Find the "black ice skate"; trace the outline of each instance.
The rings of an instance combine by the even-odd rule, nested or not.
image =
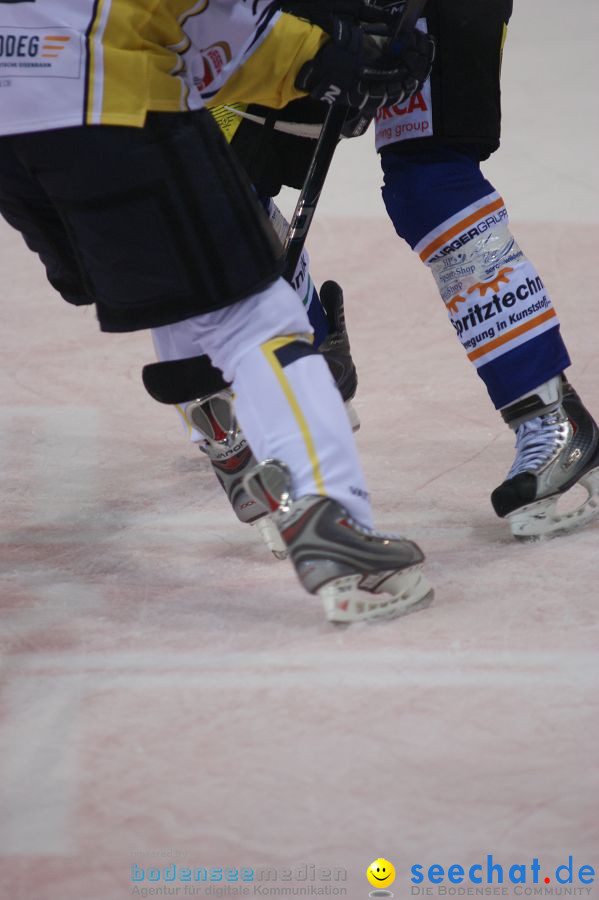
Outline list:
[[[503,417],[516,433],[516,458],[504,482],[492,492],[491,499],[496,514],[508,520],[513,535],[520,538],[535,537],[567,532],[584,525],[599,515],[599,428],[570,384],[562,376],[548,383],[553,393],[549,402],[536,395],[525,398],[502,410]],[[575,510],[560,513],[557,508],[558,498],[577,484],[585,488],[588,496]]]
[[[425,557],[416,544],[404,538],[377,533],[356,523],[339,503],[328,497],[308,495],[292,501],[290,494],[291,477],[288,468],[278,460],[266,460],[243,478],[248,493],[271,510],[272,517],[288,550],[299,580],[308,592],[319,595],[323,602],[327,620],[336,623],[347,623],[378,618],[392,618],[426,607],[432,602],[433,592],[421,569]]]
[[[330,280],[323,283],[319,296],[329,322],[330,332],[318,349],[325,358],[338,388],[345,403],[352,427],[355,432],[360,426],[359,418],[351,402],[356,393],[358,381],[357,372],[351,355],[349,339],[345,322],[343,295],[342,288],[335,282]]]
[[[204,436],[204,442],[199,446],[209,459],[215,473],[228,498],[233,510],[241,522],[256,525],[266,544],[277,558],[286,558],[287,550],[270,518],[266,507],[247,493],[243,485],[243,476],[256,466],[256,460],[238,424],[233,411],[233,394],[226,389],[219,392],[192,402],[187,406],[186,413],[193,426]]]

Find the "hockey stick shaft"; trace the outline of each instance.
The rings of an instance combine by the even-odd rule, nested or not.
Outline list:
[[[414,28],[424,9],[428,0],[408,0],[407,4],[401,17],[396,30],[392,38],[393,40],[403,32]]]
[[[328,111],[301,191],[290,223],[285,244],[285,267],[284,276],[291,284],[303,250],[306,239],[333,157],[347,113],[347,108],[333,104]]]
[[[291,284],[304,247],[307,235],[337,146],[348,111],[345,107],[337,106],[333,104],[327,113],[316,148],[290,223],[285,244],[286,259],[284,276]],[[413,28],[421,14],[427,0],[408,0],[396,28],[388,40],[391,45],[404,32]]]

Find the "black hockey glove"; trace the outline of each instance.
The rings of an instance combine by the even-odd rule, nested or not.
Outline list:
[[[330,41],[323,45],[314,58],[303,65],[296,79],[295,87],[328,104],[338,103],[359,112],[363,118],[372,117],[380,107],[403,102],[422,86],[429,74],[434,56],[434,40],[427,34],[414,30],[403,36],[389,48],[385,39],[375,36],[343,19],[336,19]]]

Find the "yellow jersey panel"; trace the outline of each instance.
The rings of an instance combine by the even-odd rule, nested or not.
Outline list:
[[[228,106],[232,103],[254,103],[274,108],[282,108],[292,101],[306,95],[295,87],[294,83],[301,68],[305,62],[314,57],[320,48],[329,38],[320,28],[294,16],[282,14],[271,29],[267,37],[245,62],[231,76],[215,97],[215,104]]]

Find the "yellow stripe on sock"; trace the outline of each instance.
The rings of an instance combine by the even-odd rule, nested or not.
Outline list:
[[[307,423],[295,394],[275,354],[277,350],[299,339],[303,339],[305,335],[290,335],[292,336],[278,337],[266,342],[261,346],[266,358],[270,364],[290,406],[303,438],[312,468],[313,477],[319,494],[326,495],[324,481],[321,471],[316,448]]]

